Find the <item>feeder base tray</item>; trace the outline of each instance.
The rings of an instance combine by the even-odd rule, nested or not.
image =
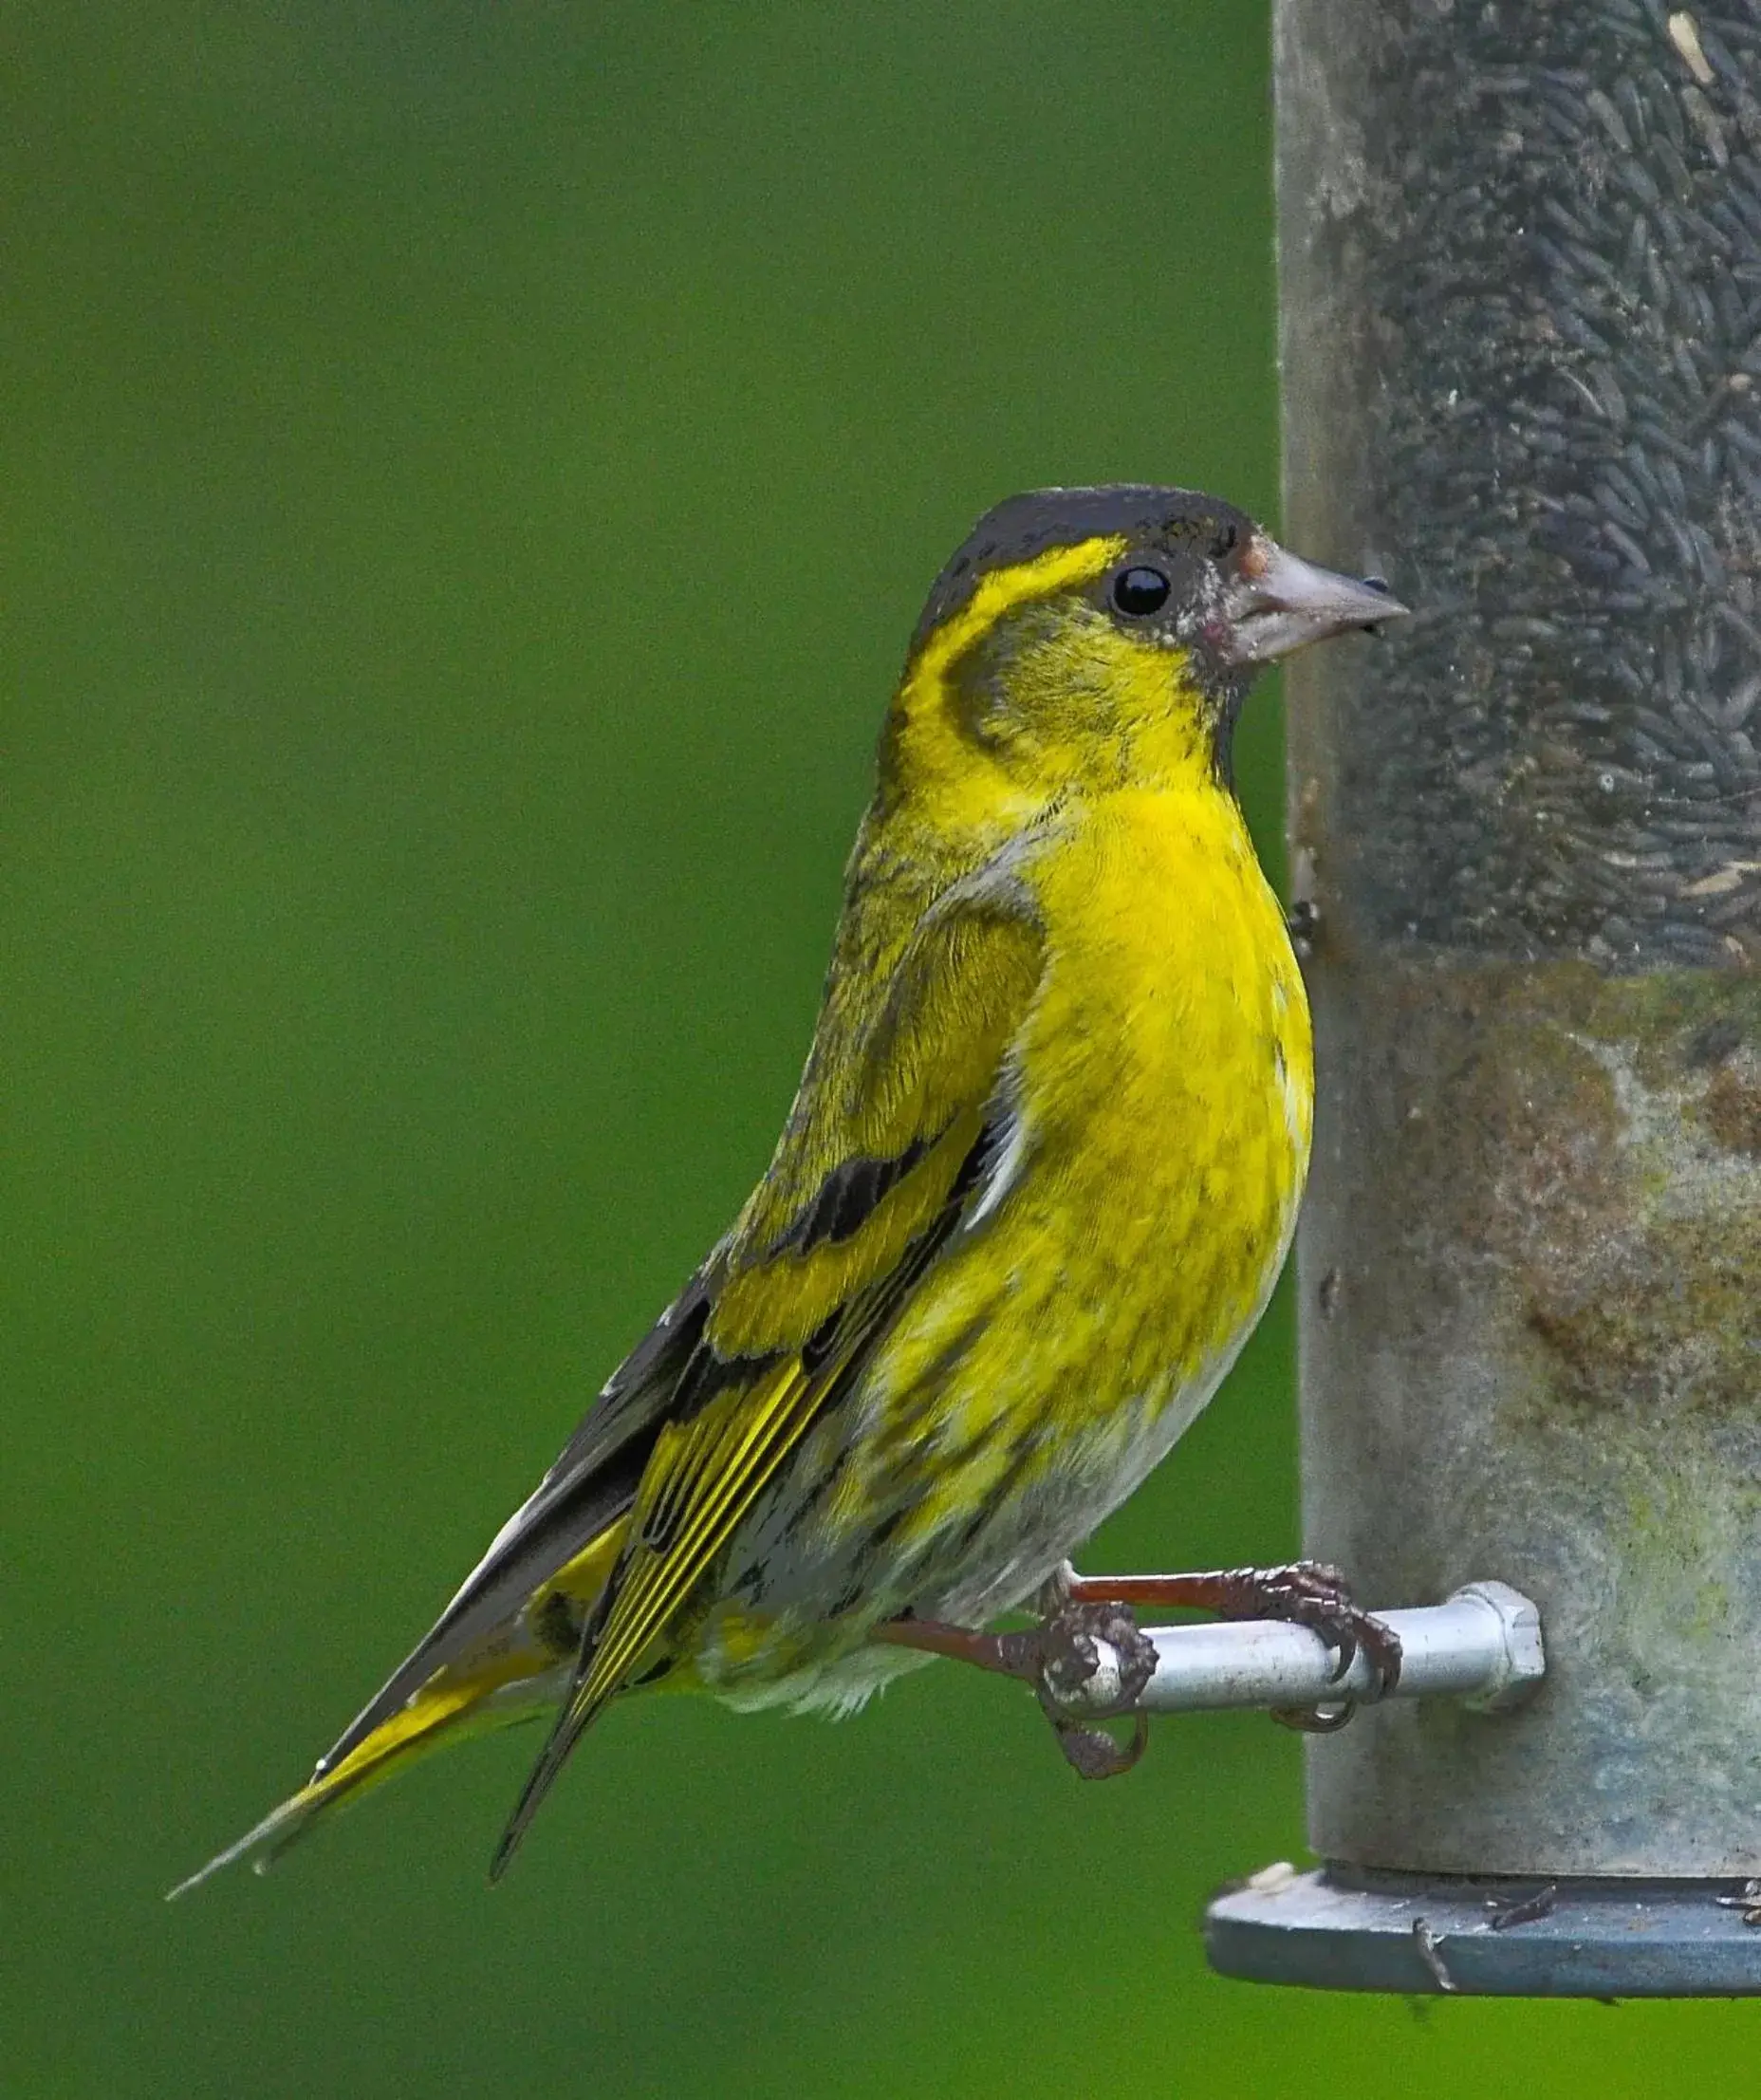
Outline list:
[[[1706,1880],[1473,1878],[1384,1872],[1331,1866],[1302,1874],[1288,1868],[1270,1868],[1214,1898],[1203,1924],[1207,1955],[1214,1971],[1239,1979],[1365,1992],[1600,1998],[1761,1996],[1761,1884]]]

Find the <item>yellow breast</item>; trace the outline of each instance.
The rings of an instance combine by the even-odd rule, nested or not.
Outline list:
[[[1277,901],[1263,876],[1233,798],[1212,795],[1121,793],[1093,808],[1071,850],[1048,858],[1037,886],[1048,932],[1048,975],[1023,1050],[1043,1231],[1065,1230],[1078,1273],[1109,1279],[1142,1263],[1148,1272],[1139,1289],[1109,1293],[1130,1302],[1154,1294],[1159,1303],[1141,1307],[1145,1337],[1189,1375],[1256,1317],[1288,1242],[1307,1165],[1312,1108],[1312,1054],[1307,1004]]]
[[[1307,1163],[1313,1097],[1309,1013],[1279,906],[1259,868],[1234,802],[1220,790],[1201,796],[1128,791],[1091,803],[1024,878],[1034,889],[1047,935],[1047,974],[1015,1058],[1019,1135],[1008,1186],[983,1231],[946,1262],[887,1348],[880,1384],[899,1402],[915,1390],[937,1418],[944,1447],[985,1456],[1016,1448],[1029,1417],[1047,1456],[1116,1420],[1151,1463],[1214,1385],[1262,1310],[1288,1244]],[[1121,1459],[1121,1495],[1143,1464]]]

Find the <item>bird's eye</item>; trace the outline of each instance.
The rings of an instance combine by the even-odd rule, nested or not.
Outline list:
[[[1134,616],[1142,616],[1155,612],[1164,604],[1170,594],[1171,586],[1168,577],[1160,570],[1147,567],[1133,567],[1121,572],[1115,580],[1112,590],[1113,603],[1121,612]]]

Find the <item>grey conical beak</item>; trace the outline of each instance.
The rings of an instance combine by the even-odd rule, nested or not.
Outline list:
[[[1392,597],[1379,579],[1361,582],[1309,564],[1257,531],[1250,541],[1225,594],[1223,611],[1228,632],[1222,647],[1227,660],[1239,665],[1270,662],[1317,641],[1408,615],[1410,609]]]

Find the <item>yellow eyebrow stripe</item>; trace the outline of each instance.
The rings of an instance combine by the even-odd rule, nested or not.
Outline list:
[[[1123,535],[1106,535],[1050,549],[1033,559],[992,571],[982,579],[969,603],[929,635],[905,684],[905,697],[912,697],[918,687],[934,688],[959,656],[1017,606],[1093,580],[1126,551],[1128,541]]]

